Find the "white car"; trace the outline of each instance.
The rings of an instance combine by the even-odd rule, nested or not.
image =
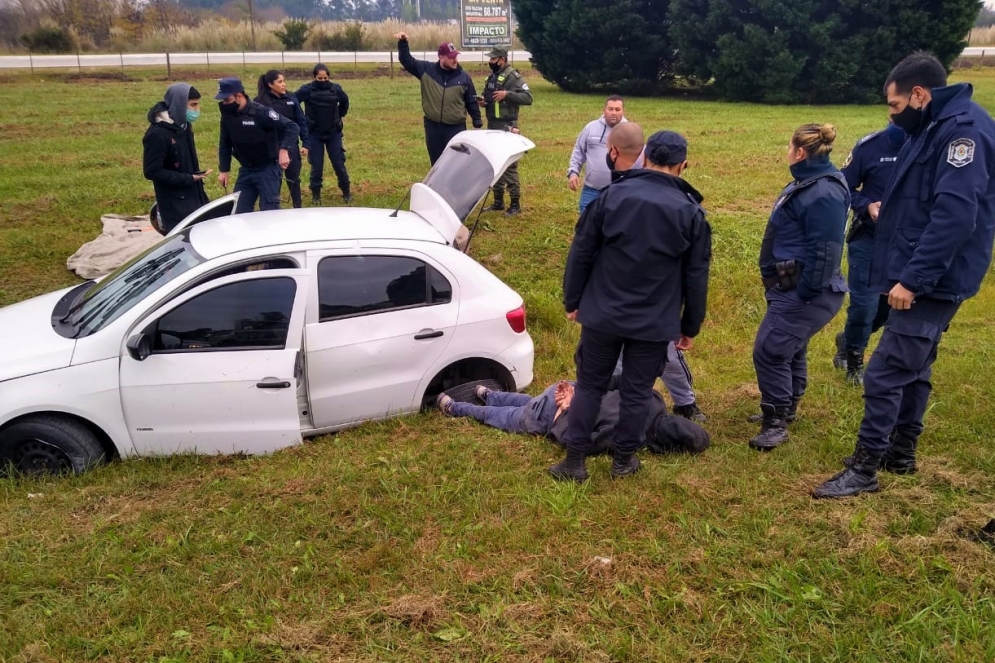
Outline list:
[[[363,208],[292,209],[232,216],[234,195],[212,202],[180,223],[159,244],[103,278],[0,309],[0,465],[28,473],[79,473],[109,458],[178,453],[268,453],[317,435],[373,420],[417,411],[445,389],[479,380],[495,380],[507,390],[522,390],[532,381],[534,345],[526,329],[522,298],[474,260],[452,246],[462,223],[503,171],[535,145],[523,136],[501,131],[467,131],[454,138],[424,181],[410,188],[410,211]]]

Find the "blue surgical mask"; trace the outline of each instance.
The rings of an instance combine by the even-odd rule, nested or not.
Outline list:
[[[188,108],[186,111],[186,121],[189,123],[193,123],[199,118],[201,113],[199,110],[195,110]]]

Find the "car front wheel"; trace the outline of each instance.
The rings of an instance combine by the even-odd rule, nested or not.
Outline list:
[[[97,438],[86,426],[73,420],[54,416],[40,416],[18,422],[0,432],[0,474],[7,475],[12,471],[28,475],[40,475],[81,474],[103,462],[106,454]]]

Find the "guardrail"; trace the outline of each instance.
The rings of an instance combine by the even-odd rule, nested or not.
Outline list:
[[[394,51],[348,52],[314,51],[271,52],[202,53],[111,54],[31,55],[0,57],[0,69],[32,69],[109,67],[154,66],[204,65],[209,66],[263,64],[313,64],[319,62],[330,64],[392,64],[398,60]],[[463,51],[460,55],[461,61],[476,63],[488,61],[484,51]],[[530,53],[526,51],[510,51],[509,61],[528,61]],[[434,51],[412,52],[417,59],[434,60],[438,57]]]

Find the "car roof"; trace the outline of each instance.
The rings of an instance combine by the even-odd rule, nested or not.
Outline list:
[[[431,242],[438,244],[446,244],[441,234],[416,214],[410,212],[376,208],[308,208],[277,210],[234,215],[202,222],[190,228],[190,242],[198,253],[208,259],[235,252],[262,247],[325,241],[388,239]]]

